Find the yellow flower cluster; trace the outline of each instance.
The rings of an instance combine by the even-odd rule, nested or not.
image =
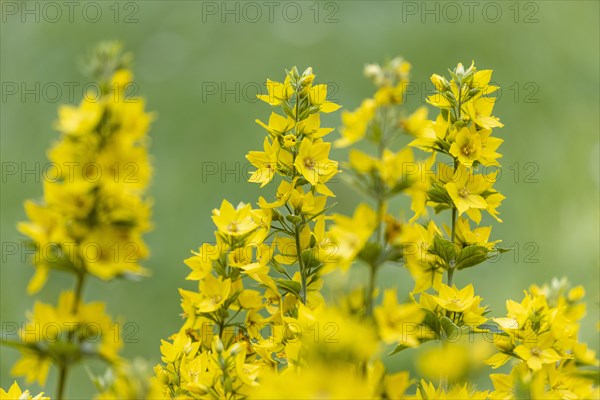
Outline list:
[[[440,111],[435,120],[429,120],[427,108],[422,106],[408,116],[401,110],[410,67],[399,57],[384,66],[370,65],[364,70],[377,87],[375,94],[361,103],[355,112],[343,112],[341,136],[336,145],[343,147],[365,140],[375,146],[375,155],[354,148],[350,149],[346,171],[352,185],[367,197],[373,205],[362,203],[357,206],[353,216],[333,215],[329,236],[337,251],[331,268],[339,267],[345,271],[357,262],[367,267],[368,277],[364,287],[354,290],[343,303],[350,314],[375,330],[379,344],[368,359],[354,364],[361,373],[344,374],[346,381],[359,382],[363,391],[334,381],[322,382],[314,375],[304,380],[302,374],[293,375],[295,380],[265,380],[260,393],[269,398],[269,387],[280,387],[273,392],[283,397],[289,387],[307,397],[319,393],[353,397],[342,390],[348,388],[366,398],[469,399],[552,398],[598,398],[598,388],[578,365],[597,365],[593,352],[576,340],[583,309],[575,302],[582,295],[579,287],[560,297],[547,288],[534,288],[521,306],[509,300],[509,318],[493,318],[472,284],[457,287],[453,282],[455,272],[476,266],[507,250],[499,247],[500,240],[491,240],[491,226],[480,226],[483,210],[500,223],[498,208],[504,198],[494,187],[500,169],[498,149],[503,140],[492,136],[492,130],[503,126],[492,113],[496,98],[491,96],[498,88],[490,84],[492,71],[459,65],[450,72],[450,80],[434,74],[431,79],[437,92],[426,100]],[[417,362],[422,375],[414,396],[406,394],[413,383],[406,372],[386,373],[386,378],[404,373],[404,384],[397,384],[401,391],[374,390],[370,370],[380,362],[380,351],[384,345],[395,345],[391,354],[423,346],[432,341],[442,342],[442,349],[423,351]],[[385,289],[380,303],[376,277],[383,264],[403,264],[414,278],[415,286],[406,303],[399,303],[396,289]],[[470,382],[471,373],[485,369],[485,358],[496,368],[512,358],[520,360],[509,375],[491,374],[494,391],[482,391]],[[406,223],[390,212],[390,201],[401,193],[410,196],[413,217]],[[450,210],[450,224],[441,226],[433,220],[418,220],[429,215],[430,206],[436,214]],[[408,146],[395,149],[394,144],[402,132],[414,137]],[[493,338],[501,353],[490,358],[491,350],[486,339]],[[411,148],[423,150],[431,155],[423,160],[416,159]],[[322,360],[332,363],[331,358],[321,358],[312,364],[317,371]],[[482,338],[475,347],[471,340],[476,334]],[[439,378],[439,385],[429,382],[431,378]],[[446,156],[451,162],[441,162]]]
[[[62,291],[55,306],[36,301],[26,323],[20,331],[20,340],[3,342],[20,350],[21,358],[14,364],[11,374],[24,377],[27,383],[35,381],[44,387],[51,364],[58,370],[57,399],[65,397],[68,371],[76,364],[89,359],[101,359],[119,374],[129,365],[118,354],[122,344],[120,324],[107,315],[104,302],[84,302],[84,283],[91,277],[108,280],[146,275],[146,270],[140,266],[140,260],[148,257],[148,249],[141,236],[149,230],[151,205],[145,194],[151,174],[147,149],[149,140],[147,134],[153,116],[144,111],[145,105],[143,98],[127,96],[127,90],[132,83],[132,74],[127,66],[128,55],[122,53],[120,44],[103,42],[97,49],[89,63],[97,69],[95,76],[101,93],[86,93],[79,106],[61,105],[56,126],[62,137],[48,152],[51,172],[45,175],[43,201],[26,201],[25,208],[29,221],[20,223],[18,229],[28,237],[35,252],[33,262],[37,269],[26,290],[31,294],[38,292],[46,282],[50,271],[61,271],[71,274],[75,281],[75,289]]]
[[[426,100],[439,114],[431,121],[426,105],[409,114],[403,110],[411,65],[401,58],[364,68],[377,89],[354,111],[343,111],[338,148],[352,145],[344,169],[345,177],[364,197],[351,215],[330,214],[333,178],[341,173],[338,161],[330,159],[331,142],[326,140],[334,128],[321,127],[321,115],[341,108],[327,97],[328,86],[317,83],[312,69],[290,68],[282,82],[267,80],[268,92],[257,97],[274,108],[266,122],[256,121],[265,134],[262,149],[245,155],[254,168],[248,180],[264,188],[275,180],[274,195],[260,196],[256,204],[223,200],[212,212],[215,242],[203,243],[185,262],[193,289],[180,288],[183,323],[178,331],[160,343],[161,363],[154,367],[154,377],[147,379],[147,364],[141,360],[127,361],[118,356],[122,345],[117,323],[106,314],[104,303],[83,301],[83,285],[90,275],[105,280],[146,274],[139,262],[149,254],[141,236],[149,229],[150,205],[144,194],[150,177],[146,134],[153,115],[145,113],[142,99],[126,97],[124,87],[132,80],[124,58],[116,48],[105,47],[95,65],[103,90],[100,100],[84,99],[78,107],[61,107],[57,127],[63,136],[49,153],[57,179],[44,184],[44,202],[25,204],[30,221],[19,226],[36,247],[36,273],[28,288],[32,294],[43,286],[51,269],[69,272],[75,277],[75,289],[62,292],[56,306],[36,302],[18,341],[4,343],[18,348],[23,355],[11,372],[44,385],[51,364],[58,366],[58,399],[63,397],[67,373],[71,366],[88,358],[99,358],[113,367],[93,380],[99,390],[98,399],[134,398],[205,399],[359,398],[364,399],[599,399],[598,364],[595,352],[579,341],[580,323],[586,312],[583,287],[570,287],[566,280],[529,288],[521,302],[507,300],[505,317],[494,317],[472,284],[455,285],[455,273],[482,264],[505,250],[491,236],[491,226],[481,226],[484,211],[500,223],[498,208],[505,197],[493,187],[498,179],[501,140],[491,133],[504,125],[492,114],[498,88],[490,84],[492,71],[457,65],[447,78],[437,75],[430,77],[436,92]],[[377,275],[387,266],[404,266],[414,281],[413,289],[402,294],[390,283],[381,286]],[[415,353],[416,378],[383,358],[403,351]],[[509,373],[491,373],[489,391],[477,387],[473,375],[510,364]],[[33,397],[15,383],[1,398],[45,399],[42,394]],[[401,193],[409,196],[412,217],[393,210]],[[347,287],[329,292],[324,284],[339,278]],[[412,136],[407,146],[398,145],[403,133]],[[419,160],[415,148],[427,154]],[[439,222],[447,214],[448,224]]]
[[[25,208],[29,221],[19,224],[19,230],[30,238],[37,251],[34,257],[36,272],[27,289],[32,295],[42,288],[51,269],[64,270],[77,274],[87,274],[106,280],[125,276],[142,275],[146,272],[139,264],[139,260],[148,257],[148,249],[141,236],[150,229],[150,204],[144,195],[151,173],[147,150],[148,141],[147,132],[153,116],[144,111],[144,99],[135,97],[126,97],[124,88],[132,82],[132,73],[125,68],[114,73],[105,93],[98,99],[90,94],[85,96],[79,106],[60,106],[57,128],[61,133],[61,140],[52,147],[48,154],[53,172],[46,174],[54,179],[45,179],[43,202],[26,201]]]
[[[111,364],[119,362],[118,352],[122,345],[115,322],[106,314],[104,302],[83,303],[80,299],[76,304],[75,293],[71,291],[63,291],[60,296],[56,307],[39,302],[35,302],[33,310],[29,315],[29,321],[21,331],[22,357],[13,367],[11,374],[18,376],[24,376],[27,382],[37,381],[40,385],[44,386],[51,364],[72,363],[79,361],[85,357],[97,357]]]
[[[594,351],[578,340],[579,322],[586,313],[585,303],[580,302],[584,295],[583,287],[568,288],[568,282],[555,280],[552,284],[541,287],[533,285],[520,303],[512,300],[506,301],[507,317],[492,319],[498,326],[494,340],[497,347],[500,352],[485,361],[495,369],[511,360],[515,361],[509,374],[490,374],[496,390],[492,394],[492,398],[515,398],[520,392],[527,392],[534,398],[590,399],[599,397],[598,387],[594,387],[593,370],[588,369],[599,364]]]
[[[161,345],[163,365],[155,367],[157,380],[163,388],[164,395],[174,398],[240,398],[259,394],[253,392],[261,375],[270,376],[286,370],[290,377],[307,357],[301,336],[307,334],[305,324],[326,312],[320,290],[323,284],[321,276],[329,271],[335,251],[331,249],[332,237],[326,226],[327,199],[335,195],[326,184],[339,172],[337,161],[329,160],[330,144],[324,137],[334,129],[321,127],[320,113],[334,112],[340,107],[327,99],[327,85],[317,83],[310,67],[301,74],[295,67],[288,71],[283,82],[267,81],[268,94],[258,96],[262,101],[279,108],[280,112],[272,112],[267,123],[256,121],[266,132],[263,151],[250,151],[246,157],[256,169],[251,174],[249,181],[265,186],[279,176],[280,180],[273,202],[260,196],[257,209],[250,204],[241,203],[236,206],[225,200],[218,209],[213,210],[212,219],[217,229],[214,243],[205,243],[184,262],[192,269],[187,279],[198,282],[197,291],[180,290],[185,321],[179,332]]]
[[[345,170],[352,185],[370,200],[358,205],[352,216],[328,213],[327,199],[334,195],[327,184],[339,171],[337,162],[329,159],[330,144],[323,139],[333,129],[320,127],[320,114],[339,108],[326,99],[326,85],[315,85],[311,68],[301,74],[293,67],[282,82],[267,81],[268,93],[258,98],[282,111],[271,113],[268,122],[256,121],[267,132],[262,151],[252,151],[246,156],[255,168],[248,180],[263,187],[281,176],[273,202],[261,196],[256,207],[242,203],[235,206],[225,200],[212,216],[216,229],[214,243],[206,243],[185,262],[192,270],[186,279],[199,282],[197,290],[180,290],[185,321],[179,332],[161,343],[162,364],[155,367],[156,379],[165,397],[209,399],[354,398],[419,399],[507,399],[524,397],[589,398],[597,395],[597,389],[578,367],[581,363],[596,364],[593,353],[577,341],[578,320],[582,315],[580,288],[561,296],[546,288],[532,288],[522,304],[509,302],[509,318],[492,318],[471,283],[458,288],[453,282],[454,273],[477,265],[504,251],[497,240],[491,240],[491,226],[480,226],[483,209],[499,222],[497,209],[504,197],[494,189],[501,155],[496,151],[503,140],[491,136],[492,129],[503,126],[492,114],[495,87],[489,85],[492,71],[456,66],[449,81],[435,74],[432,79],[438,93],[427,100],[441,111],[435,121],[428,120],[426,107],[406,116],[402,109],[410,65],[398,57],[384,66],[368,65],[365,72],[377,86],[375,94],[352,112],[343,112],[340,148],[365,140],[376,146],[375,156],[352,147]],[[325,274],[335,271],[344,274],[356,264],[367,266],[367,282],[328,301],[321,292]],[[403,297],[394,288],[385,288],[380,302],[376,275],[385,264],[404,264],[415,281],[414,290]],[[408,372],[388,370],[381,356],[388,347],[392,353],[433,345],[435,340],[442,343],[441,348],[428,348],[417,360],[420,380],[411,379]],[[513,358],[518,361],[510,375],[491,374],[495,390],[480,390],[470,382],[471,374],[489,367],[482,361],[498,366]],[[409,195],[414,216],[407,223],[390,211],[391,200],[402,193]],[[452,223],[440,227],[434,220],[419,221],[432,208],[436,214],[449,209]],[[490,358],[493,346],[482,339],[476,345],[463,339],[475,337],[492,338],[501,352]],[[414,137],[409,147],[394,149],[394,144],[404,131]],[[415,159],[413,147],[432,153],[425,160]],[[451,159],[448,165],[436,159],[437,155]],[[539,339],[533,344],[525,340],[528,336]]]

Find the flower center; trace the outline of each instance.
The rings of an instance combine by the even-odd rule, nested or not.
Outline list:
[[[467,145],[462,148],[462,153],[466,156],[467,156],[475,151],[474,147],[472,146]]]
[[[460,299],[456,298],[452,298],[454,299],[449,299],[448,302],[453,304],[457,304],[460,303]]]
[[[461,198],[467,198],[470,194],[469,190],[465,187],[464,187],[460,189],[458,193]]]
[[[304,166],[308,169],[313,170],[315,167],[316,163],[312,158],[306,157],[308,158],[304,158]]]
[[[231,232],[237,232],[238,230],[237,222],[236,221],[232,221],[227,227],[227,229]]]

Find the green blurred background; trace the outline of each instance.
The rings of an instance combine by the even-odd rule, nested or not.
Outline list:
[[[471,281],[497,315],[504,314],[506,298],[522,299],[522,291],[532,283],[544,283],[558,275],[586,287],[589,312],[581,331],[584,340],[598,350],[599,274],[599,1],[480,2],[462,3],[381,1],[297,2],[201,2],[197,1],[87,2],[54,2],[62,12],[60,16],[45,2],[2,2],[1,53],[2,108],[0,121],[2,163],[22,163],[29,167],[46,161],[45,151],[58,135],[52,128],[58,104],[69,103],[68,82],[89,82],[81,74],[78,61],[98,40],[117,39],[136,55],[134,70],[139,90],[158,117],[151,130],[155,177],[150,193],[155,200],[154,231],[147,238],[153,254],[146,264],[154,275],[140,282],[89,283],[86,300],[107,299],[109,311],[137,324],[136,343],[128,343],[123,354],[159,361],[159,341],[180,327],[178,287],[192,288],[184,279],[189,269],[181,261],[204,241],[213,240],[210,212],[224,197],[233,202],[256,202],[259,186],[243,182],[248,170],[243,156],[251,149],[261,149],[264,132],[253,119],[268,119],[270,108],[253,97],[266,78],[281,80],[286,66],[313,67],[319,80],[334,85],[333,99],[351,110],[373,92],[370,82],[362,76],[363,65],[401,55],[413,64],[414,92],[407,97],[407,112],[417,107],[431,88],[427,78],[461,62],[495,70],[493,80],[503,87],[495,112],[506,126],[495,132],[506,141],[502,147],[504,174],[497,186],[507,197],[501,208],[503,224],[494,224],[492,236],[520,249],[492,263],[457,274],[458,285]],[[33,270],[27,261],[3,254],[1,272],[1,323],[22,322],[33,301],[24,291]],[[42,196],[42,187],[31,174],[24,178],[2,175],[0,240],[4,243],[21,241],[15,223],[24,219],[23,201]],[[396,268],[385,268],[381,284],[407,289],[412,285],[407,272]],[[339,212],[350,213],[359,198],[341,182],[335,185]],[[69,277],[55,273],[39,298],[52,302],[62,288],[73,285]],[[69,395],[88,398],[92,389],[81,367],[71,377]],[[8,371],[18,355],[14,350],[1,347],[0,382],[5,389],[12,381]],[[398,356],[393,362],[412,367],[411,354]],[[339,126],[339,113],[327,116],[324,126]],[[55,375],[51,372],[46,391],[53,395]],[[39,98],[22,90],[37,85]],[[347,152],[335,151],[332,158],[344,160]],[[410,216],[406,201],[399,202],[405,216]],[[17,94],[10,94],[7,85],[18,85]],[[76,103],[81,95],[81,85],[74,90]],[[55,83],[64,89],[56,99]]]

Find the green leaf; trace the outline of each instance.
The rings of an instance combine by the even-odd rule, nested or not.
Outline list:
[[[481,324],[475,328],[481,330],[495,334],[502,335],[507,335],[500,327],[497,323],[492,320],[489,320]]]
[[[293,224],[297,225],[298,224],[302,221],[301,217],[294,215],[286,215],[286,220],[287,220]]]
[[[441,212],[452,208],[452,207],[446,204],[438,204],[434,207],[434,211],[436,215],[437,214],[441,213]]]
[[[461,330],[458,326],[454,324],[454,322],[447,317],[443,315],[440,319],[440,323],[442,330],[444,340],[445,339],[452,338]]]
[[[398,344],[388,355],[393,355],[402,351],[410,347],[402,344]]]
[[[445,204],[452,206],[453,204],[452,200],[447,191],[442,185],[434,184],[431,189],[427,190],[428,200],[436,203]]]
[[[452,266],[456,258],[457,252],[457,246],[453,243],[446,239],[445,239],[438,235],[434,236],[433,246],[429,247],[429,252],[439,257],[445,261],[446,267]]]
[[[441,326],[440,321],[437,315],[431,311],[426,309],[422,309],[422,310],[425,314],[425,316],[423,320],[423,324],[427,326],[431,329],[437,334],[439,335],[440,334]]]
[[[448,154],[450,147],[451,147],[450,143],[444,140],[438,139],[436,139],[435,143],[438,147],[441,150],[445,153]]]
[[[285,113],[291,118],[295,118],[294,111],[293,111],[288,103],[289,102],[282,102],[281,105],[282,108]]]
[[[241,293],[241,291],[237,291],[234,293],[224,302],[223,307],[224,308],[226,309],[230,307],[230,305],[234,303],[237,299]]]
[[[459,253],[456,259],[456,263],[455,267],[459,270],[474,266],[479,264],[487,260],[488,258],[489,249],[485,247],[477,245],[470,245],[463,248]]]
[[[273,258],[269,262],[272,267],[278,272],[281,274],[286,275],[288,275],[287,272],[283,266]]]
[[[286,290],[293,293],[297,296],[299,297],[300,295],[301,288],[301,284],[298,282],[291,280],[280,279],[276,279],[276,282],[277,286],[284,290]]]

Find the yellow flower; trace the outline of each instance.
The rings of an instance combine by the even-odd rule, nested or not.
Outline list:
[[[43,392],[33,397],[28,390],[22,391],[17,382],[15,381],[11,386],[8,391],[3,390],[5,389],[0,388],[0,399],[5,400],[50,400],[50,398],[46,396],[43,396]]]
[[[552,347],[555,341],[551,333],[549,331],[530,338],[514,349],[514,353],[519,357],[524,360],[531,369],[535,371],[540,370],[544,364],[552,364],[562,359],[562,358]]]
[[[307,118],[299,122],[297,126],[298,132],[299,134],[312,139],[317,139],[322,137],[333,131],[333,128],[324,128],[320,127],[320,113],[313,113],[315,114],[310,114]]]
[[[495,192],[488,195],[485,200],[487,204],[486,211],[495,219],[499,222],[503,221],[498,217],[499,211],[498,213],[497,209],[501,204],[501,203],[506,197],[499,193]],[[476,223],[479,223],[481,217],[473,218],[473,216],[469,215]],[[475,211],[480,211],[478,210],[472,210]]]
[[[51,246],[61,243],[70,241],[70,240],[60,212],[29,200],[25,202],[25,210],[30,222],[20,222],[17,229],[32,240],[36,246],[36,270],[27,287],[27,294],[35,294],[44,286],[47,279],[50,268],[43,254],[51,248]]]
[[[330,113],[338,110],[341,106],[334,103],[326,100],[327,92],[327,84],[321,84],[313,86],[309,89],[309,95],[310,103],[319,107],[320,112],[326,113]]]
[[[428,119],[428,110],[426,106],[421,106],[408,117],[400,121],[401,127],[408,133],[418,139],[427,139],[433,141],[436,139],[436,134],[433,128],[434,122]]]
[[[73,136],[78,136],[87,134],[94,130],[98,124],[104,112],[104,104],[97,100],[92,100],[93,97],[87,97],[81,101],[79,107],[64,105],[59,107],[59,119],[55,127],[62,133]]]
[[[422,379],[419,384],[417,392],[416,399],[421,400],[467,400],[471,399],[484,400],[488,398],[488,391],[476,391],[469,388],[467,384],[461,385],[455,385],[446,390],[440,386],[437,390],[433,384]]]
[[[372,156],[355,148],[351,148],[349,152],[349,162],[351,167],[358,172],[365,173],[369,173],[373,171],[379,167],[379,160]]]
[[[258,228],[258,226],[251,214],[252,209],[250,204],[240,203],[236,209],[233,205],[226,200],[223,200],[220,208],[213,210],[212,220],[222,234],[233,237],[238,237],[246,235]]]
[[[473,124],[470,128],[461,128],[456,135],[455,139],[450,148],[450,154],[456,158],[460,163],[468,168],[471,168],[473,162],[478,160],[482,149],[481,138],[475,129]]]
[[[422,331],[424,328],[420,325],[425,314],[416,303],[398,304],[396,291],[392,289],[388,289],[384,293],[382,304],[374,309],[374,315],[379,329],[379,333],[384,342],[389,343],[395,343],[409,347],[415,347],[419,345],[419,340],[422,336]]]
[[[337,307],[328,307],[323,304],[314,307],[298,304],[298,318],[292,320],[301,335],[300,341],[305,350],[303,355],[308,362],[331,361],[335,366],[349,362],[366,362],[377,352],[379,345],[374,327],[372,325],[366,324],[355,316],[347,315]],[[363,340],[356,340],[359,336]]]
[[[570,399],[596,399],[600,398],[600,390],[591,378],[584,377],[579,374],[576,365],[572,363],[565,364],[564,362],[557,365],[547,365],[542,371],[540,375],[545,376],[547,374],[550,392],[555,398]]]
[[[352,112],[347,111],[343,111],[341,115],[343,126],[340,130],[341,138],[335,141],[336,147],[346,147],[362,139],[366,134],[369,124],[374,117],[377,105],[373,99],[365,99],[357,109]]]
[[[256,120],[257,123],[267,130],[270,135],[274,137],[279,137],[284,135],[294,128],[295,121],[291,117],[287,116],[287,118],[280,115],[274,112],[272,112],[269,118],[268,125],[257,119]]]
[[[188,336],[182,333],[177,333],[172,343],[162,340],[161,343],[160,349],[162,356],[162,360],[167,363],[172,363],[183,357],[194,357],[199,349],[200,343],[196,342],[194,344]]]
[[[362,202],[356,209],[352,218],[343,215],[337,214],[333,216],[334,225],[328,231],[327,235],[330,241],[336,245],[334,257],[339,263],[341,268],[347,270],[358,254],[362,249],[376,228],[376,216],[374,211],[367,205]]]
[[[279,105],[284,101],[286,101],[293,95],[293,90],[291,85],[289,75],[283,83],[276,82],[271,80],[267,79],[267,85],[268,95],[257,95],[257,98],[268,103],[269,104],[274,106]]]
[[[484,129],[489,129],[497,127],[503,127],[503,125],[499,120],[499,119],[491,115],[496,98],[488,97],[481,97],[468,102],[464,107],[469,118],[480,127]]]
[[[482,298],[474,295],[474,289],[471,283],[460,290],[455,286],[450,287],[442,283],[439,287],[439,291],[438,295],[431,295],[426,293],[422,293],[419,302],[426,309],[446,315],[446,312],[458,314],[452,318],[454,322],[460,325],[462,324],[476,327],[487,320],[483,315],[485,308],[480,306]]]
[[[430,79],[435,86],[438,91],[438,93],[427,97],[426,101],[435,107],[440,108],[452,108],[452,103],[445,97],[447,96],[442,95],[444,88],[440,85],[443,85],[444,78],[438,75],[433,74]],[[450,89],[452,94],[454,98],[458,98],[458,88],[453,79],[448,85],[447,88]]]
[[[45,384],[51,364],[51,359],[48,357],[36,351],[28,350],[21,350],[21,357],[13,366],[10,372],[12,376],[23,376],[28,384],[36,381],[42,388]]]
[[[492,187],[493,181],[489,178],[493,175],[486,175],[474,174],[463,166],[459,166],[453,176],[451,181],[445,184],[445,187],[453,201],[460,215],[472,208],[479,209],[484,209],[488,207],[486,200],[480,195]]]
[[[398,184],[408,185],[408,177],[406,176],[407,172],[415,165],[412,149],[406,148],[395,153],[387,149],[384,150],[381,162],[378,165],[380,174],[382,179],[389,189],[394,189]]]
[[[482,129],[477,131],[481,138],[481,150],[479,158],[479,162],[485,166],[500,166],[496,159],[502,157],[502,155],[496,152],[498,148],[503,142],[503,140],[495,137],[491,137],[492,129]]]
[[[246,157],[251,164],[257,168],[257,170],[252,172],[249,182],[258,183],[263,187],[271,181],[275,175],[278,165],[279,154],[281,150],[278,140],[276,138],[271,145],[267,136],[265,137],[263,146],[264,150],[263,152],[257,151],[250,151]]]
[[[295,188],[292,192],[288,202],[293,208],[295,211],[303,213],[309,216],[317,214],[323,210],[326,204],[327,197],[314,195],[312,191],[305,193],[302,187],[300,186]]]
[[[488,242],[491,232],[491,226],[485,227],[481,227],[471,230],[469,220],[463,217],[459,217],[456,221],[456,241],[464,246],[473,245],[477,245],[485,247],[492,250],[497,243],[501,242],[500,240],[491,242]]]
[[[373,399],[375,389],[370,386],[364,376],[353,367],[348,364],[333,368],[326,362],[312,363],[310,368],[296,369],[289,368],[280,373],[275,370],[266,370],[259,385],[250,393],[249,399],[264,400],[268,399],[279,400],[284,398],[311,399],[321,398],[332,399]]]
[[[478,94],[474,97],[477,98],[493,93],[498,90],[497,86],[490,85],[491,75],[492,77],[493,70],[481,70],[475,72],[471,86],[480,90]]]
[[[426,227],[419,224],[407,224],[402,227],[401,233],[397,240],[393,241],[392,244],[403,247],[406,260],[406,266],[415,282],[414,292],[419,293],[431,287],[437,290],[441,284],[444,270],[440,267],[434,255],[427,251],[432,244],[435,236],[441,234],[440,230],[433,221],[430,221]]]
[[[462,312],[472,307],[479,299],[479,297],[474,296],[474,287],[470,284],[460,290],[455,286],[450,287],[444,284],[440,285],[438,296],[434,296],[434,299],[440,307],[452,312]]]
[[[338,162],[328,159],[331,143],[315,141],[314,143],[311,139],[306,138],[302,140],[294,165],[297,170],[311,185],[316,186],[325,182],[338,172]]]
[[[198,252],[192,252],[193,256],[183,261],[193,270],[186,278],[188,280],[200,280],[206,277],[211,272],[213,267],[212,263],[218,259],[222,253],[223,247],[221,243],[215,245],[208,243],[203,243]]]
[[[469,356],[470,348],[464,345],[450,342],[440,346],[424,349],[418,356],[417,363],[417,367],[421,375],[430,379],[435,379],[441,376],[445,377],[448,381],[453,382],[463,378],[471,366],[472,361]],[[475,343],[468,343],[473,346]]]
[[[261,196],[259,199],[258,204],[261,208],[266,209],[271,209],[280,207],[286,203],[292,194],[295,190],[295,186],[297,179],[295,179],[291,182],[284,180],[282,180],[276,192],[276,201],[269,203]]]
[[[196,309],[199,313],[210,313],[219,309],[229,297],[232,289],[232,283],[230,279],[223,279],[222,276],[216,277],[210,274],[199,282],[199,293],[192,292],[180,289],[180,293],[183,297],[188,299],[195,305]]]
[[[403,102],[404,98],[404,93],[407,86],[402,82],[395,86],[383,86],[378,89],[375,93],[373,97],[375,103],[379,106],[387,106],[395,104],[399,104]]]

